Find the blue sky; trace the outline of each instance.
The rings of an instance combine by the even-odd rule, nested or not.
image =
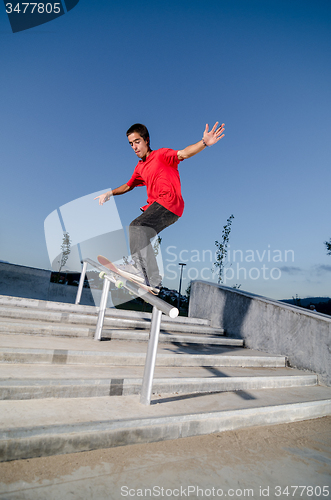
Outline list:
[[[13,34],[4,8],[0,6],[1,95],[0,99],[1,181],[0,259],[22,265],[51,269],[44,233],[44,221],[54,210],[84,196],[116,187],[129,179],[137,162],[124,133],[135,122],[145,123],[150,130],[152,148],[167,147],[179,149],[200,140],[206,123],[225,122],[226,134],[221,142],[180,165],[183,195],[186,205],[182,219],[162,234],[162,255],[166,275],[163,283],[171,288],[178,288],[180,261],[186,261],[183,288],[188,285],[190,277],[212,281],[210,253],[215,251],[214,241],[221,239],[222,228],[230,214],[234,215],[229,250],[238,250],[235,261],[230,261],[227,284],[241,283],[241,289],[275,298],[282,298],[330,295],[331,257],[327,256],[323,242],[330,239],[331,131],[330,121],[331,87],[331,4],[327,1],[204,1],[91,2],[80,0],[79,4],[65,15],[40,27]],[[143,187],[116,199],[116,209],[124,227],[139,214],[139,208],[147,198]]]

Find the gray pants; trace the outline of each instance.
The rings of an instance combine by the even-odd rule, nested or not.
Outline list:
[[[151,240],[164,229],[177,221],[179,217],[155,201],[137,218],[129,225],[129,234],[131,255],[137,266],[143,273],[148,283],[152,286],[158,286],[161,282],[162,278],[160,274],[153,248],[151,244]]]

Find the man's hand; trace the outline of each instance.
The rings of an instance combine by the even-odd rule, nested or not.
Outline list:
[[[109,200],[112,195],[112,191],[108,191],[108,192],[98,196],[95,198],[94,199],[94,200],[99,199],[99,205],[103,205],[105,202]]]
[[[210,146],[214,144],[224,137],[225,124],[224,123],[220,126],[217,128],[219,122],[216,122],[212,129],[209,132],[209,126],[207,123],[205,130],[203,134],[203,140],[206,145],[206,146]]]
[[[210,146],[214,144],[224,137],[224,133],[225,127],[224,123],[217,128],[219,122],[216,122],[214,126],[210,132],[208,123],[203,134],[203,138],[197,143],[187,147],[183,150],[179,150],[177,153],[179,160],[187,159],[204,150],[206,146]]]
[[[132,190],[134,188],[129,186],[129,185],[125,183],[119,187],[109,191],[101,195],[97,196],[94,200],[99,199],[99,205],[102,205],[107,201],[113,196],[120,195]]]

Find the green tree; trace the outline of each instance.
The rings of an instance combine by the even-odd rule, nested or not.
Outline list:
[[[162,239],[159,235],[155,240],[153,247],[154,252],[155,256],[157,256],[159,252],[160,246]]]
[[[69,255],[71,251],[71,244],[70,237],[68,232],[64,232],[63,235],[63,239],[61,247],[61,257],[60,264],[58,272],[59,275],[61,270],[64,267],[68,259]]]
[[[324,243],[326,247],[327,250],[327,254],[330,255],[331,255],[331,237],[329,241],[325,241]]]
[[[218,284],[222,283],[225,265],[225,261],[227,254],[227,248],[229,240],[231,229],[232,220],[235,219],[233,213],[227,220],[226,226],[223,226],[222,234],[222,238],[221,242],[215,240],[216,250],[216,261],[214,262],[214,266],[213,271],[218,267]]]
[[[294,305],[301,307],[302,307],[301,302],[301,297],[300,299],[297,293],[295,298],[293,295],[292,297]]]
[[[240,289],[241,285],[242,284],[235,284],[231,287],[234,289]]]

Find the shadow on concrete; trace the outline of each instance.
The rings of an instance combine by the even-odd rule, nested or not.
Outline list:
[[[224,305],[219,322],[222,327],[226,330],[227,337],[244,339],[243,325],[251,304],[251,300],[250,298],[239,293],[227,292],[219,288],[219,292],[223,297]]]
[[[204,366],[203,368],[214,376],[217,377],[230,377],[227,375],[223,372],[217,368],[216,367],[208,366]]]
[[[152,400],[150,404],[153,405],[161,403],[184,400],[189,399],[208,396],[214,394],[228,393],[231,392],[236,395],[237,395],[243,399],[248,400],[252,400],[256,399],[255,397],[244,391],[240,390],[241,391],[215,391],[203,393],[195,393],[189,394],[179,395],[163,398],[156,400]]]
[[[171,345],[176,347],[176,353],[189,354],[196,354],[211,355],[224,354],[228,352],[233,352],[233,349],[237,349],[237,347],[218,346],[214,346],[201,344],[196,344],[181,342],[171,342]],[[163,349],[169,351],[174,352],[172,348],[163,347]],[[243,347],[237,346],[241,349]]]
[[[204,397],[213,394],[219,394],[222,392],[226,392],[224,391],[212,391],[214,392],[198,393],[186,394],[167,397],[156,400],[152,400],[150,404],[153,405],[161,403],[184,400],[187,399],[191,399],[200,397]]]
[[[215,367],[202,367],[216,377],[230,378],[228,377],[230,376],[226,374],[217,368]],[[243,399],[247,400],[256,399],[255,397],[245,391],[241,390],[242,391],[236,391],[236,394],[239,396]]]
[[[195,354],[197,351],[199,354],[210,355],[221,354],[225,354],[226,352],[233,351],[233,348],[209,346],[199,345],[172,343],[181,349],[175,352],[179,354]],[[211,366],[204,366],[203,368],[211,373],[215,377],[229,377],[223,372],[218,368]],[[236,394],[246,400],[254,399],[256,398],[244,391],[235,391]],[[199,393],[190,395],[180,396],[180,398],[184,398],[196,397],[200,395],[205,395],[205,393]],[[215,394],[216,394],[224,391],[216,391]],[[164,349],[169,351],[172,349],[166,348]],[[170,400],[167,397],[166,400]],[[162,402],[164,400],[158,400]]]

